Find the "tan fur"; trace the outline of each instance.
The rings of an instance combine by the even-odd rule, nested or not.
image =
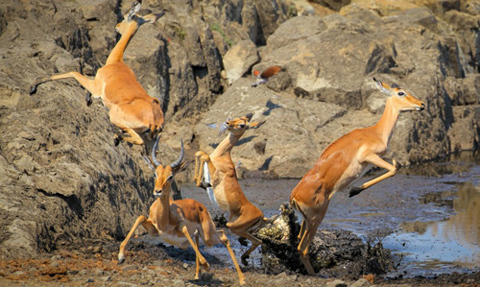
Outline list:
[[[267,79],[277,74],[283,70],[283,68],[279,66],[272,66],[263,71],[260,75],[261,78]]]
[[[263,224],[264,220],[263,212],[251,203],[244,194],[238,182],[236,175],[235,168],[230,155],[231,150],[248,128],[257,128],[264,123],[249,123],[251,115],[227,121],[225,124],[229,133],[227,137],[221,142],[210,156],[201,151],[196,153],[195,175],[194,179],[197,185],[200,186],[203,178],[203,164],[207,162],[212,180],[212,187],[217,202],[222,209],[229,212],[227,227],[234,233],[251,241],[252,245],[241,257],[243,265],[249,264],[246,260],[250,254],[262,241],[255,237],[251,233]]]
[[[116,25],[116,30],[123,35],[110,54],[104,67],[98,70],[94,80],[91,80],[77,72],[71,72],[44,78],[37,79],[31,88],[31,94],[35,93],[37,86],[46,82],[70,78],[75,79],[96,98],[101,98],[104,104],[109,110],[110,121],[116,126],[130,136],[122,138],[133,144],[141,145],[145,145],[145,151],[148,155],[152,144],[158,133],[162,130],[164,122],[164,117],[160,103],[156,98],[149,96],[143,88],[138,82],[134,73],[123,61],[123,54],[128,44],[140,26],[146,23],[154,23],[162,14],[150,14],[143,16],[136,14],[130,18],[126,15],[124,21]]]
[[[221,243],[226,246],[236,268],[239,278],[240,284],[245,284],[245,278],[239,266],[229,242],[223,230],[217,230],[206,207],[203,204],[192,199],[185,199],[173,201],[170,200],[171,181],[176,173],[183,170],[187,165],[184,163],[177,167],[158,165],[156,169],[155,189],[154,194],[157,198],[151,207],[148,219],[144,216],[139,216],[126,238],[121,244],[118,256],[119,263],[123,262],[125,258],[125,249],[128,242],[135,231],[140,224],[145,228],[150,235],[158,235],[167,243],[185,249],[191,246],[196,253],[196,270],[195,279],[200,279],[200,266],[207,270],[209,269],[209,264],[200,252],[198,246],[199,238],[209,247]],[[195,237],[195,242],[191,239]]]
[[[372,165],[387,169],[388,172],[363,184],[351,192],[352,196],[380,181],[394,175],[396,171],[394,159],[393,165],[385,161],[380,157],[386,153],[389,140],[393,132],[399,113],[404,110],[423,109],[424,104],[409,93],[399,88],[391,88],[386,84],[374,79],[377,83],[379,89],[390,94],[386,104],[385,111],[377,124],[370,127],[355,130],[341,137],[328,146],[320,156],[313,168],[308,171],[293,190],[290,197],[291,205],[302,214],[303,218],[300,232],[298,237],[300,241],[298,247],[301,259],[307,271],[311,275],[315,274],[308,257],[308,248],[315,235],[317,230],[325,215],[331,198],[336,192],[347,189],[352,182]],[[406,93],[400,97],[399,93]]]

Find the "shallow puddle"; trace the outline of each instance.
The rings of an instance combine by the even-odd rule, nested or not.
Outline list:
[[[407,201],[402,197],[396,199],[411,207],[402,209],[411,215],[400,216],[387,207],[385,212],[381,212],[382,206],[375,206],[380,211],[360,212],[355,217],[364,217],[366,221],[375,218],[381,218],[390,215],[397,220],[398,226],[394,227],[386,222],[385,227],[390,226],[394,232],[381,240],[385,248],[390,249],[397,258],[398,264],[397,270],[392,272],[387,276],[432,276],[443,273],[460,272],[466,272],[480,269],[480,157],[465,153],[446,161],[425,164],[410,168],[401,170],[398,175],[386,181],[381,189],[386,193],[401,186],[408,187],[407,195],[415,197],[415,201]],[[364,228],[356,228],[350,224],[342,224],[342,219],[338,220],[331,218],[330,222],[339,228],[345,227],[361,234],[368,235]],[[350,223],[355,221],[350,218]]]
[[[469,182],[467,183],[460,183],[453,186],[454,192],[440,192],[439,196],[428,194],[427,198],[433,198],[433,204],[446,205],[453,209],[454,214],[442,221],[419,221],[402,223],[400,231],[385,238],[384,247],[392,250],[402,259],[401,264],[395,274],[422,275],[426,276],[455,271],[463,272],[467,269],[480,269],[480,188]]]

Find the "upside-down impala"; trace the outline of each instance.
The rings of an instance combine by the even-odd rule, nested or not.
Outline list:
[[[165,13],[152,13],[141,15],[144,10],[140,10],[140,3],[135,1],[122,22],[116,25],[116,30],[122,36],[108,57],[105,65],[97,71],[94,81],[75,71],[43,78],[36,79],[30,90],[31,95],[37,92],[37,87],[46,82],[64,79],[73,78],[95,98],[101,98],[104,104],[109,111],[110,122],[130,136],[124,137],[115,134],[115,146],[122,139],[135,145],[144,145],[145,151],[145,156],[149,155],[149,150],[163,127],[164,121],[163,113],[159,99],[149,96],[137,80],[133,70],[123,62],[123,54],[128,44],[140,26],[146,23],[154,23]],[[87,104],[90,104],[90,99],[87,95]]]
[[[254,76],[257,77],[256,82],[251,85],[252,87],[256,87],[261,84],[264,84],[268,82],[269,78],[277,74],[282,71],[283,71],[283,68],[280,66],[272,66],[268,68],[261,73],[257,70],[254,70],[253,73]]]
[[[239,277],[240,284],[244,284],[245,280],[244,275],[239,266],[229,242],[223,230],[216,230],[215,226],[207,209],[203,204],[192,199],[184,199],[172,201],[170,197],[171,182],[175,174],[185,169],[188,163],[182,163],[184,155],[183,142],[181,144],[181,152],[179,157],[175,162],[170,165],[164,165],[156,159],[155,153],[158,143],[158,138],[152,149],[152,158],[155,165],[155,188],[153,194],[157,198],[150,208],[148,220],[145,216],[139,216],[124,241],[121,243],[118,258],[119,263],[123,263],[125,259],[125,247],[137,228],[141,224],[150,235],[158,235],[167,243],[178,247],[182,249],[187,249],[189,245],[193,248],[196,254],[196,268],[195,279],[200,279],[200,265],[207,271],[209,268],[209,264],[199,251],[199,238],[201,238],[205,245],[209,247],[221,243],[227,248],[235,266]]]
[[[195,156],[195,166],[194,179],[198,187],[201,186],[204,175],[206,179],[206,184],[210,184],[213,189],[214,199],[221,209],[229,213],[227,227],[234,233],[251,241],[253,245],[241,256],[242,264],[248,265],[247,259],[252,251],[262,243],[261,240],[252,235],[252,232],[264,224],[265,220],[263,212],[250,202],[243,193],[236,176],[235,166],[232,161],[230,153],[232,149],[246,130],[259,127],[265,122],[255,123],[249,122],[253,114],[249,114],[244,117],[228,120],[224,123],[224,127],[229,133],[226,137],[209,156],[205,152],[201,151],[197,152]]]
[[[330,201],[335,192],[347,189],[355,179],[367,172],[373,165],[388,170],[385,174],[379,176],[357,187],[351,188],[350,197],[356,195],[365,189],[385,179],[393,176],[396,172],[396,160],[391,164],[380,157],[386,153],[389,141],[391,137],[400,112],[412,110],[423,110],[425,105],[411,94],[394,84],[390,86],[374,78],[377,88],[381,91],[390,95],[386,102],[384,112],[377,124],[366,128],[354,130],[341,137],[328,146],[320,156],[313,168],[308,171],[293,190],[290,197],[290,204],[303,216],[298,239],[300,240],[297,248],[300,254],[300,258],[310,276],[315,273],[308,256],[309,247],[326,213]]]

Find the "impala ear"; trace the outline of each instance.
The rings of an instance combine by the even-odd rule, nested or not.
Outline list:
[[[152,13],[144,15],[141,16],[145,23],[153,23],[155,22],[165,14],[165,12],[163,11],[159,13]]]
[[[244,116],[249,122],[252,118],[253,116],[253,113],[249,113]]]
[[[251,123],[248,125],[248,129],[252,129],[250,128],[256,129],[263,125],[266,122],[264,121],[260,121],[262,122],[255,123]]]
[[[190,164],[195,160],[190,160],[192,161],[184,162],[174,168],[173,169],[173,173],[176,174],[183,171],[187,168],[189,164]]]
[[[389,85],[380,81],[375,78],[372,79],[375,81],[375,82],[378,89],[382,92],[390,95],[390,89],[391,89]]]

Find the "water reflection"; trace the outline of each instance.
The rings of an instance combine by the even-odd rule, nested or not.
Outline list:
[[[458,266],[471,269],[480,266],[480,188],[470,181],[453,185],[453,190],[426,194],[421,200],[422,204],[433,203],[440,206],[448,206],[454,209],[454,214],[444,221],[434,222],[406,222],[401,225],[401,231],[386,238],[385,247],[395,250],[397,254],[403,254],[405,266],[401,267],[399,271],[405,271],[409,263],[414,265],[408,267],[410,273],[415,272],[424,275],[427,268],[430,274],[442,273],[446,271],[453,271],[451,266]]]

